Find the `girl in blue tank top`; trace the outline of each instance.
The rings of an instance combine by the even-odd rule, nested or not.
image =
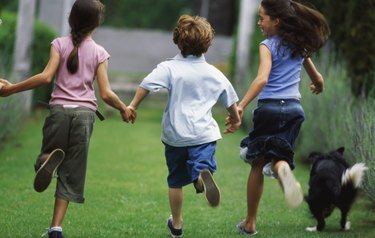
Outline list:
[[[303,200],[303,193],[300,185],[296,180],[292,172],[294,168],[293,153],[293,146],[301,125],[304,120],[304,112],[299,101],[301,96],[299,90],[300,72],[303,65],[311,81],[310,88],[315,95],[323,91],[324,81],[322,76],[315,67],[309,56],[323,46],[330,33],[329,27],[323,15],[317,11],[294,1],[286,0],[262,0],[259,9],[259,18],[258,25],[266,39],[260,43],[259,49],[260,53],[260,62],[257,75],[251,84],[248,90],[238,105],[238,110],[241,116],[247,105],[258,96],[258,104],[253,113],[253,127],[248,136],[241,141],[241,158],[251,165],[247,186],[247,217],[237,225],[237,229],[241,234],[250,235],[256,234],[256,215],[263,189],[264,174],[276,177],[279,181],[288,205],[293,208],[299,206]],[[232,120],[228,115],[227,124]]]

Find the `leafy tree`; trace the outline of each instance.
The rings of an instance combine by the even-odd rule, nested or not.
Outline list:
[[[17,18],[16,14],[5,11],[1,12],[0,13],[0,19],[2,19],[2,23],[0,26],[0,51],[1,65],[3,68],[3,73],[7,74],[11,72],[11,70],[13,63],[13,56],[15,37],[15,29]]]
[[[148,0],[128,0],[124,1],[112,0],[106,0],[104,3],[106,7],[106,11],[104,23],[105,25],[109,25],[117,27],[142,28],[153,28],[166,30],[170,31],[177,21],[179,16],[184,13],[191,13],[191,4],[189,0]]]
[[[332,33],[331,38],[334,43],[336,51],[343,56],[346,63],[349,76],[351,80],[351,85],[352,93],[356,96],[366,97],[371,92],[375,90],[375,44],[373,39],[375,39],[375,0],[341,0],[341,2],[324,0],[310,0],[326,17],[330,25]]]
[[[57,36],[57,33],[47,24],[43,22],[36,20],[34,24],[34,34],[33,38],[34,40],[32,44],[32,55],[31,70],[30,75],[33,75],[42,72],[42,71],[48,62],[50,55],[50,49],[52,40]],[[52,91],[53,84],[47,84],[35,89],[34,88],[33,101],[33,105],[39,101],[48,102],[50,99],[50,95]]]
[[[4,10],[17,11],[18,3],[18,1],[10,0],[1,0],[0,3],[0,13]]]
[[[0,26],[0,55],[3,57],[0,57],[0,64],[2,71],[3,75],[0,76],[4,77],[9,76],[12,70],[14,57],[13,58],[15,40],[16,28],[16,24],[17,18],[16,13],[4,11],[0,13],[0,17],[4,23]],[[32,55],[31,70],[30,75],[38,73],[42,71],[47,63],[49,58],[49,54],[50,44],[52,40],[57,36],[56,32],[48,25],[37,20],[35,21],[34,32],[32,47]],[[50,96],[51,89],[51,85],[46,85],[34,90],[34,94],[33,99],[34,102],[38,100],[48,101]]]
[[[196,15],[201,15],[204,17],[206,17],[215,30],[215,33],[219,35],[227,35],[229,36],[233,34],[236,21],[239,2],[239,0],[230,0],[232,1],[224,0],[191,0],[191,5],[195,16]],[[202,9],[205,1],[208,2],[208,12],[206,12]]]

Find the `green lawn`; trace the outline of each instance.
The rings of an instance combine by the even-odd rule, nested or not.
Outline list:
[[[65,238],[98,237],[110,238],[119,237],[169,237],[166,224],[169,213],[166,178],[167,174],[162,144],[160,139],[162,107],[154,108],[147,106],[138,111],[138,121],[133,125],[122,123],[117,115],[102,122],[97,120],[91,142],[86,187],[86,201],[84,205],[71,204],[63,225]],[[34,175],[33,164],[41,144],[41,130],[45,112],[39,112],[26,122],[15,135],[2,144],[0,152],[0,237],[20,238],[39,237],[49,225],[52,213],[54,188],[54,183],[43,193],[33,192],[32,183]],[[209,237],[242,237],[236,232],[235,225],[245,216],[246,206],[246,195],[245,191],[248,172],[250,167],[238,159],[238,145],[245,132],[238,132],[232,135],[223,135],[223,139],[218,142],[217,153],[218,170],[215,176],[222,193],[222,202],[218,208],[210,208],[202,195],[197,195],[191,185],[185,188],[184,217],[184,237],[204,238]],[[347,232],[340,232],[339,227],[339,212],[337,211],[328,219],[326,231],[321,233],[309,233],[304,230],[306,226],[314,225],[315,221],[311,218],[306,203],[295,210],[288,209],[276,180],[266,179],[265,189],[259,210],[258,223],[258,234],[254,237],[315,237],[375,237],[375,215],[370,203],[363,195],[358,199],[349,216],[353,228]],[[298,164],[295,175],[307,192],[308,168]],[[226,114],[220,111],[216,111],[217,118],[221,125]]]

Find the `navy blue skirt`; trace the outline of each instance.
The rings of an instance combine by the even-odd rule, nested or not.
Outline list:
[[[244,161],[251,164],[253,160],[259,157],[263,157],[268,162],[274,159],[278,159],[287,161],[292,169],[294,169],[294,152],[293,150],[295,141],[299,133],[302,124],[305,118],[303,109],[298,99],[262,99],[258,101],[257,107],[253,112],[253,130],[250,131],[248,136],[241,141],[241,150],[245,152],[241,157]]]

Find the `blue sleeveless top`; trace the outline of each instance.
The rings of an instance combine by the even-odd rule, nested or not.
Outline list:
[[[272,56],[272,66],[268,81],[260,94],[259,93],[258,99],[300,99],[301,97],[299,90],[300,75],[302,64],[304,60],[302,56],[296,56],[292,58],[291,51],[288,47],[281,45],[279,36],[273,36],[266,39],[260,43],[265,45],[271,52]]]

